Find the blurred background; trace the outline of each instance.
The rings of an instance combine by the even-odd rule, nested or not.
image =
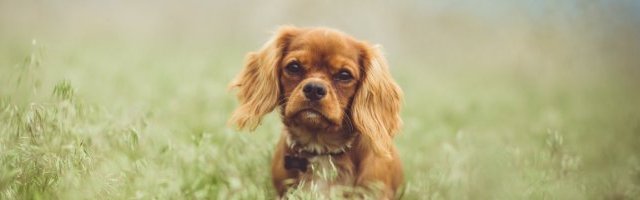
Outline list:
[[[270,184],[269,161],[281,126],[275,114],[267,118],[255,133],[239,133],[225,124],[236,103],[233,92],[227,91],[226,85],[241,68],[246,53],[257,50],[279,25],[324,26],[339,29],[360,39],[382,45],[394,77],[406,93],[402,115],[406,125],[395,141],[401,152],[407,179],[404,199],[637,199],[640,194],[640,3],[636,1],[568,1],[537,0],[480,2],[472,1],[333,1],[289,0],[267,1],[95,1],[0,0],[0,162],[0,198],[5,199],[41,198],[50,199],[140,198],[271,199],[275,194]],[[296,198],[313,199],[309,194],[297,194]]]

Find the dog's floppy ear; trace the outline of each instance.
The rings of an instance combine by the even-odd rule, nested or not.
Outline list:
[[[362,43],[361,64],[364,75],[358,90],[353,100],[352,109],[353,120],[356,127],[365,138],[365,141],[373,148],[374,152],[378,155],[390,156],[388,150],[392,145],[392,138],[399,130],[402,124],[400,116],[400,110],[402,98],[402,91],[392,78],[387,63],[377,47]]]
[[[240,102],[239,107],[234,111],[228,123],[234,125],[241,129],[245,129],[254,130],[259,124],[263,116],[271,112],[278,104],[280,93],[278,75],[278,66],[290,40],[296,35],[299,29],[289,26],[285,26],[279,28],[272,38],[257,52],[252,52],[247,55],[244,68],[230,84],[230,89],[237,88],[238,92],[237,96]]]

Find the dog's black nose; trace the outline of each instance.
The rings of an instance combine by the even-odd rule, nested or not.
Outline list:
[[[322,99],[326,94],[326,88],[322,84],[314,82],[309,82],[311,83],[308,83],[304,86],[303,91],[306,97],[307,98],[312,101],[316,101]]]

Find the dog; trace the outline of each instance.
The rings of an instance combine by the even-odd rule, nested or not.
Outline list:
[[[291,188],[314,191],[320,194],[336,194],[336,191],[350,191],[339,195],[350,198],[363,195],[355,191],[364,191],[378,199],[393,199],[399,196],[403,180],[402,165],[396,148],[393,143],[393,139],[403,123],[399,115],[403,93],[401,89],[391,76],[388,66],[378,47],[356,39],[342,32],[330,28],[316,27],[305,28],[290,26],[284,26],[279,28],[271,39],[258,51],[249,53],[246,58],[245,66],[231,83],[230,88],[238,90],[237,97],[240,103],[229,119],[229,123],[241,129],[248,129],[252,131],[259,125],[263,116],[278,108],[284,126],[272,160],[272,181],[279,197],[283,199]]]

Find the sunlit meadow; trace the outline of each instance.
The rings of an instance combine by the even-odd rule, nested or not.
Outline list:
[[[270,182],[270,160],[281,125],[276,114],[269,115],[254,133],[239,132],[225,123],[237,103],[226,85],[241,68],[245,53],[258,49],[278,25],[323,26],[338,28],[359,38],[382,45],[393,74],[405,93],[402,115],[405,126],[394,142],[400,150],[406,177],[403,199],[640,199],[640,4],[634,1],[499,1],[484,4],[467,1],[263,1],[206,2],[202,1],[0,1],[0,199],[274,199],[275,193]],[[291,199],[314,199],[317,195],[296,191],[290,194]]]

